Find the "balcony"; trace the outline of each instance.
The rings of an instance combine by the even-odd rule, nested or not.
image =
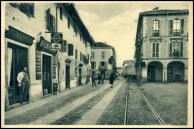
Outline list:
[[[153,30],[153,36],[159,36],[159,30]]]

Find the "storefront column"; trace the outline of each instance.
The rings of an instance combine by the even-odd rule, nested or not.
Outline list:
[[[165,83],[167,82],[167,67],[164,67],[163,70],[163,80],[162,78],[164,84]]]
[[[188,82],[188,67],[185,67],[184,70],[184,79],[183,77],[184,81],[184,82]]]
[[[5,47],[4,51],[5,49],[4,55],[5,53],[5,91],[4,92],[5,96],[5,100],[4,98],[5,102],[5,111],[7,111],[9,106],[9,102],[8,93],[8,70],[6,69],[8,69],[6,64],[8,63],[7,58],[8,60],[8,54],[7,56],[8,52],[7,54],[8,51],[7,46],[7,42],[5,42]]]

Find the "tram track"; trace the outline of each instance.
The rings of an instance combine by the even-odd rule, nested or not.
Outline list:
[[[166,124],[162,118],[158,113],[155,108],[154,108],[150,102],[141,90],[142,89],[140,89],[136,86],[137,91],[142,95],[143,99],[146,103],[148,106],[148,107],[153,114],[154,114],[155,118],[159,121],[160,125],[166,125]],[[130,83],[127,83],[126,90],[125,95],[126,93],[125,102],[125,109],[124,120],[123,124],[126,125],[128,125],[128,109],[129,105],[128,107],[129,103],[128,104],[129,100],[129,97],[128,99],[129,95],[129,89],[130,91],[129,87]]]

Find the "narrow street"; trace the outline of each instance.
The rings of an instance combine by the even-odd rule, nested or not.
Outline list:
[[[171,96],[167,95],[165,100],[155,100],[160,96],[151,94],[155,92],[147,92],[152,89],[152,90],[157,86],[153,83],[148,84],[152,88],[150,89],[146,83],[142,87],[137,87],[135,83],[127,81],[123,79],[119,79],[115,81],[113,88],[110,88],[108,81],[95,87],[91,87],[90,84],[86,86],[73,88],[74,89],[67,90],[61,93],[56,96],[52,96],[47,99],[27,105],[22,106],[6,112],[5,117],[6,117],[5,122],[7,124],[17,124],[21,125],[25,124],[32,125],[148,125],[179,124],[186,124],[186,112],[176,114],[185,107],[184,103],[181,101],[185,101],[187,97],[181,99],[177,97],[177,94],[182,97],[187,92],[187,88],[186,83],[184,87],[176,84],[169,84],[164,86],[164,84],[156,84],[160,86],[160,91],[166,91],[160,93],[160,95],[171,94]],[[176,105],[172,107],[171,103],[166,103],[170,99],[174,99]],[[174,88],[178,88],[178,93],[170,93]],[[164,89],[170,87],[172,89],[168,92]],[[162,110],[167,108],[170,110]],[[19,112],[14,114],[13,112]]]

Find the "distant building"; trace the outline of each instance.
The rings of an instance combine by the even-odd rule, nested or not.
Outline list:
[[[124,77],[135,76],[136,75],[135,66],[135,61],[133,60],[124,60],[123,65],[122,73]]]
[[[136,62],[135,67],[136,65],[136,70],[139,82],[143,81],[160,82],[183,81],[187,81],[188,77],[187,72],[188,74],[188,50],[187,52],[188,46],[188,31],[188,20],[189,10],[158,10],[157,8],[153,10],[140,13],[139,16],[136,37],[136,41],[135,45],[136,47],[135,56]]]
[[[115,51],[113,47],[105,43],[100,42],[96,42],[95,44],[96,45],[92,47],[91,58],[91,69],[97,73],[99,73],[101,71],[105,71],[106,76],[108,79],[108,77],[111,71],[112,73],[116,68],[116,55]]]

